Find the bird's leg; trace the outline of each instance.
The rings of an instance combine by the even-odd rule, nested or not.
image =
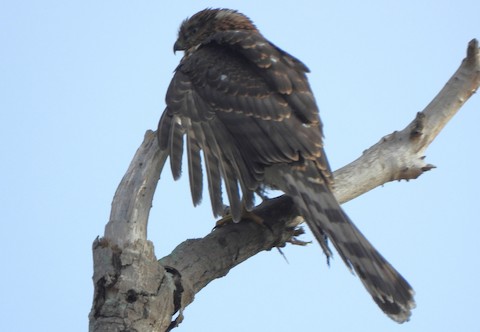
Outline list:
[[[252,221],[257,224],[259,225],[268,227],[264,222],[263,218],[256,214],[252,211],[248,211],[245,206],[246,205],[243,205],[241,219],[241,221],[247,220]],[[233,218],[228,208],[227,208],[225,213],[223,217],[219,220],[216,223],[216,227],[215,225],[214,229],[217,228],[224,226],[229,223],[233,223]]]
[[[267,191],[265,187],[264,186],[260,186],[255,192],[262,200],[262,201],[266,201],[270,199],[267,195]]]

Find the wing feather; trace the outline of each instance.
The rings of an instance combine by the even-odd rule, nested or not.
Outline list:
[[[193,135],[187,135],[187,146],[188,168],[189,177],[191,193],[194,206],[196,206],[200,203],[202,199],[203,181],[201,161],[200,152],[200,147],[198,143]]]
[[[182,169],[182,162],[184,142],[183,135],[184,137],[184,130],[181,124],[181,119],[177,116],[173,116],[170,129],[170,135],[169,139],[170,145],[169,147],[170,151],[170,163],[173,177],[176,180],[180,178]]]
[[[315,126],[313,119],[306,127],[297,114],[310,113],[311,118],[318,118],[316,106],[304,73],[309,70],[300,62],[266,41],[255,36],[246,36],[242,33],[227,33],[222,37],[217,36],[222,43],[228,42],[233,47],[224,47],[216,42],[205,46],[183,59],[176,71],[167,93],[167,109],[159,128],[159,139],[164,150],[168,144],[172,172],[175,179],[181,176],[183,134],[187,134],[187,151],[192,197],[195,205],[201,201],[201,150],[203,153],[210,197],[214,214],[218,215],[223,209],[221,178],[224,183],[234,219],[240,218],[242,200],[249,209],[253,207],[253,194],[262,184],[264,167],[275,163],[297,161],[301,156],[309,159],[318,157],[321,146],[321,127]],[[304,110],[305,105],[311,106],[309,111]],[[166,137],[166,130],[171,134]],[[240,198],[239,187],[242,193]]]
[[[167,108],[163,113],[159,121],[157,133],[158,140],[159,146],[161,150],[168,150],[169,148],[169,140],[170,132],[172,124],[173,116],[169,113]]]
[[[209,193],[213,212],[216,217],[223,215],[224,209],[222,195],[220,162],[218,157],[219,153],[216,144],[215,137],[209,125],[205,123],[200,123],[201,126],[206,138],[205,143],[202,148],[203,150],[206,167],[206,171],[208,182]]]

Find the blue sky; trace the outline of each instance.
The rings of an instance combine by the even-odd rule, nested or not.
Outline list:
[[[266,37],[307,64],[312,72],[309,76],[325,126],[327,152],[333,169],[351,161],[386,134],[403,128],[439,91],[463,59],[468,41],[480,37],[479,1],[366,1],[351,3],[336,1],[174,1],[42,1],[4,1],[0,3],[0,146],[2,152],[0,198],[1,231],[0,256],[3,266],[0,281],[2,291],[0,331],[86,331],[93,292],[91,246],[94,239],[103,234],[113,194],[146,130],[155,128],[164,107],[164,94],[181,55],[171,52],[181,20],[206,7],[224,7],[238,9],[251,17]],[[284,251],[289,263],[274,249],[256,256],[205,288],[185,312],[185,320],[178,331],[448,331],[471,331],[478,328],[477,311],[479,292],[480,250],[478,152],[480,113],[480,98],[474,95],[427,150],[427,161],[439,167],[414,181],[389,183],[345,204],[345,209],[368,238],[410,282],[417,292],[417,306],[410,322],[397,326],[379,311],[358,280],[350,274],[337,257],[328,268],[317,244],[301,247],[288,246]],[[174,183],[169,172],[165,172],[158,186],[149,226],[149,239],[153,241],[159,258],[170,252],[181,240],[207,235],[214,223],[208,201],[193,209],[186,177]],[[313,239],[308,232],[304,240]]]

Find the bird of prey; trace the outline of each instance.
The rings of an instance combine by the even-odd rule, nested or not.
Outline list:
[[[186,141],[190,187],[194,205],[199,204],[202,198],[202,154],[213,212],[217,216],[223,215],[222,186],[226,191],[233,220],[239,222],[245,210],[250,211],[254,206],[254,193],[267,188],[276,188],[291,197],[327,256],[332,254],[326,239],[331,241],[346,265],[354,271],[379,307],[391,318],[400,323],[408,320],[415,305],[411,286],[366,239],[341,208],[332,193],[333,178],[323,147],[322,125],[317,106],[306,76],[309,70],[301,61],[279,48],[263,36],[249,18],[235,10],[225,9],[205,9],[185,20],[180,27],[173,51],[184,51],[184,55],[176,70],[166,95],[166,108],[159,122],[158,135],[160,149],[168,153],[174,178],[178,179],[181,174],[183,149]]]

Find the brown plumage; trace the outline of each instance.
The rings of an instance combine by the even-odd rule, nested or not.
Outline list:
[[[315,100],[306,77],[308,67],[264,38],[248,17],[234,10],[222,9],[205,9],[182,23],[174,50],[186,51],[168,89],[166,99],[167,107],[159,123],[158,136],[160,147],[169,153],[172,172],[175,179],[180,178],[185,135],[191,192],[194,205],[201,203],[203,187],[201,153],[205,164],[209,192],[213,211],[216,216],[222,215],[224,208],[222,198],[222,179],[226,190],[233,219],[239,222],[244,206],[249,210],[254,207],[253,194],[264,187],[280,189],[292,198],[327,256],[332,256],[326,240],[331,241],[348,267],[354,270],[374,300],[384,312],[397,322],[403,322],[409,319],[414,303],[412,289],[405,279],[383,258],[354,225],[343,211],[331,192],[332,176],[323,148],[322,127]]]

